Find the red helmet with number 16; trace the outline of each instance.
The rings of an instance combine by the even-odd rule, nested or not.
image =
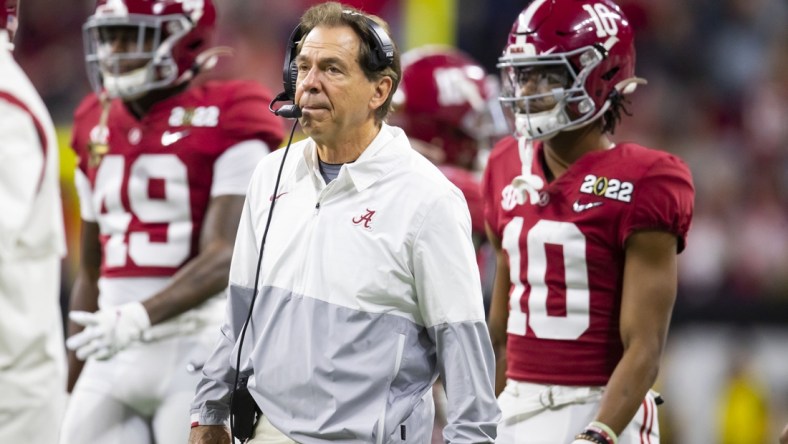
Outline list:
[[[212,0],[99,0],[94,14],[89,17],[83,28],[87,67],[91,82],[96,91],[106,91],[109,96],[130,99],[137,98],[152,90],[171,87],[190,80],[202,66],[212,62],[211,56],[206,53],[214,30],[216,14]]]
[[[622,94],[631,93],[642,80],[634,77],[635,55],[633,32],[627,19],[619,7],[611,0],[535,0],[519,15],[510,32],[508,42],[498,63],[502,81],[502,103],[514,112],[517,134],[536,139],[548,139],[559,132],[579,128],[601,117]],[[525,83],[541,81],[551,86],[536,93],[526,91]]]
[[[13,40],[14,35],[18,25],[17,10],[18,0],[0,0],[0,29],[6,29],[9,34],[9,39]]]

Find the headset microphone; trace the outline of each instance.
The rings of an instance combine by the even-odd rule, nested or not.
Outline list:
[[[273,104],[280,101],[286,101],[290,99],[286,92],[282,92],[275,97],[269,104],[269,110],[278,116],[290,119],[296,119],[302,117],[302,112],[299,106],[295,104],[288,105],[284,105],[274,111]]]
[[[297,105],[293,104],[291,105],[287,105],[283,106],[279,109],[274,112],[275,115],[290,119],[296,119],[301,117],[302,113],[301,109]]]

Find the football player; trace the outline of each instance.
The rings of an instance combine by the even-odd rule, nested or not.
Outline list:
[[[18,19],[17,0],[0,0],[0,209],[0,314],[0,436],[2,443],[52,443],[57,441],[58,428],[65,405],[65,360],[61,314],[59,302],[61,259],[65,252],[64,229],[58,177],[58,148],[53,123],[43,102],[30,81],[14,59],[12,42]]]
[[[216,17],[212,0],[101,0],[83,27],[88,71],[95,91],[76,109],[72,145],[79,158],[76,180],[83,222],[79,273],[72,292],[69,332],[69,390],[73,389],[62,431],[62,443],[73,444],[104,442],[145,443],[175,443],[188,441],[189,405],[199,378],[199,370],[211,349],[224,313],[222,291],[226,287],[235,235],[249,179],[259,159],[279,144],[283,136],[281,122],[266,110],[271,95],[257,83],[237,81],[193,83],[194,76],[214,65],[217,52],[209,47]]]
[[[497,443],[525,443],[626,444],[658,441],[657,398],[650,388],[656,378],[677,290],[676,255],[684,249],[693,209],[694,191],[688,166],[675,156],[632,143],[616,143],[609,138],[625,109],[625,97],[644,81],[634,76],[635,54],[632,28],[619,7],[611,0],[536,0],[523,10],[515,22],[498,65],[502,81],[502,102],[513,116],[514,136],[501,141],[492,151],[483,179],[486,224],[491,242],[498,248],[497,269],[489,325],[498,360],[497,388],[502,415]]]

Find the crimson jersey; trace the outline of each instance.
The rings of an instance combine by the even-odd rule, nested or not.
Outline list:
[[[622,355],[623,348],[619,332],[619,323],[626,241],[629,235],[638,230],[663,230],[677,235],[679,252],[684,248],[693,210],[694,191],[690,173],[684,162],[672,155],[633,144],[620,144],[611,149],[587,153],[573,164],[562,176],[545,186],[538,204],[517,205],[511,183],[513,178],[521,173],[521,163],[516,139],[508,137],[497,144],[490,157],[483,179],[486,222],[501,241],[509,260],[511,286],[507,332],[507,378],[538,383],[569,385],[605,385]],[[536,143],[532,171],[547,182],[544,169],[542,143]]]
[[[484,206],[481,194],[481,185],[475,175],[469,171],[449,164],[438,166],[441,171],[455,186],[461,190],[466,200],[471,217],[472,227],[472,233],[485,237],[484,220]]]
[[[94,94],[89,95],[76,110],[72,146],[79,158],[77,180],[83,219],[99,223],[102,250],[101,277],[169,277],[197,253],[201,226],[211,197],[224,194],[244,194],[247,182],[256,162],[266,152],[258,140],[263,142],[271,149],[277,148],[283,137],[282,123],[267,110],[270,94],[257,83],[245,81],[213,82],[189,88],[183,92],[154,104],[146,115],[137,120],[119,99],[111,102],[105,132],[98,124],[103,108]],[[108,153],[97,157],[91,143],[108,146]]]

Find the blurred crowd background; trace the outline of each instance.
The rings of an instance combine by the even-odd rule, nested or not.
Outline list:
[[[659,385],[666,400],[660,413],[665,443],[695,444],[714,443],[776,443],[777,432],[788,419],[788,25],[788,1],[776,0],[618,0],[635,29],[638,54],[637,72],[650,83],[632,96],[631,112],[613,138],[632,141],[678,154],[691,166],[697,191],[695,215],[686,251],[680,255],[680,291]],[[73,184],[74,157],[68,148],[73,110],[89,89],[83,61],[81,26],[93,9],[94,0],[22,0],[20,32],[17,36],[15,55],[43,97],[58,127],[61,146],[63,195],[69,239],[69,256],[64,260],[63,289],[65,301],[78,259],[79,215]],[[491,74],[515,17],[529,1],[525,0],[351,0],[345,2],[385,18],[391,25],[401,50],[429,43],[454,45],[474,56]],[[275,94],[281,87],[281,67],[287,38],[301,13],[315,0],[214,0],[220,12],[219,44],[234,48],[234,57],[225,58],[209,76],[252,78],[264,84]]]

